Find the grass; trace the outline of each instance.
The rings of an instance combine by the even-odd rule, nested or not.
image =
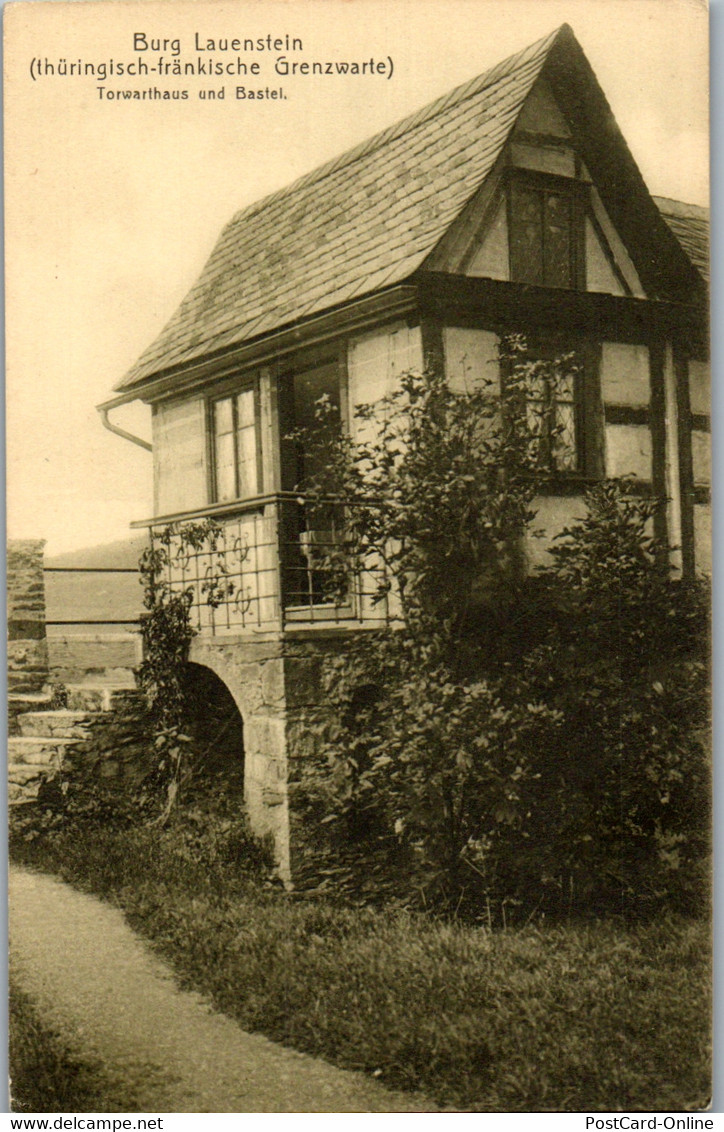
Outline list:
[[[42,1021],[31,999],[14,985],[11,979],[9,991],[9,1063],[11,1082],[11,1111],[19,1113],[107,1111],[103,1082],[97,1067],[70,1052],[59,1033]]]
[[[705,922],[670,918],[631,928],[615,922],[529,926],[495,932],[400,911],[345,908],[286,895],[238,870],[210,835],[143,830],[121,833],[96,828],[18,842],[10,849],[14,858],[119,903],[131,924],[171,963],[182,985],[202,991],[244,1027],[342,1066],[372,1073],[392,1087],[423,1090],[439,1104],[470,1111],[697,1111],[708,1104],[710,1084],[709,931]]]

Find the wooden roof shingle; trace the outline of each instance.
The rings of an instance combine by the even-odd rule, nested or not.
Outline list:
[[[633,253],[645,288],[650,295],[704,296],[709,244],[705,210],[661,198],[651,198],[589,64],[567,24],[551,34],[282,189],[238,212],[224,229],[202,272],[169,322],[115,389],[128,395],[161,377],[173,381],[177,372],[346,304],[411,279],[487,178],[503,150],[529,93],[543,72],[574,130],[577,144],[623,242]]]
[[[161,333],[116,388],[126,390],[164,372],[249,340],[408,277],[423,261],[490,172],[559,32],[555,32],[283,189],[240,211],[223,231],[201,275]]]
[[[662,197],[652,197],[667,224],[674,234],[689,258],[704,279],[708,282],[709,278],[709,214],[706,208]]]

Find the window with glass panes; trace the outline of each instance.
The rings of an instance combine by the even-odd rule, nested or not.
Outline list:
[[[536,336],[535,330],[531,336],[518,333],[511,335],[511,340],[520,340],[513,352],[505,354],[500,377],[505,385],[510,381],[508,411],[520,421],[525,419],[527,433],[534,443],[531,453],[539,466],[555,475],[600,475],[596,435],[599,427],[598,382],[593,349],[585,340],[574,343]],[[514,379],[510,369],[514,364],[516,375]]]
[[[511,279],[516,282],[552,287],[573,288],[577,286],[577,257],[581,254],[579,237],[580,213],[574,187],[560,180],[540,181],[514,177],[510,186],[510,213],[509,218]]]
[[[253,385],[218,398],[211,402],[211,423],[213,444],[214,498],[216,502],[224,502],[236,499],[253,497],[259,490],[258,430],[257,426],[256,393]]]
[[[540,463],[554,472],[578,472],[581,447],[579,436],[577,397],[577,385],[578,375],[575,366],[558,363],[551,359],[541,361],[533,370],[529,381],[526,402],[526,409],[529,429],[538,438],[538,458]]]

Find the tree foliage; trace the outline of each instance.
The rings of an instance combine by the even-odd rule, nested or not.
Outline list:
[[[695,584],[671,580],[667,551],[652,534],[658,502],[636,495],[631,485],[606,480],[588,491],[583,515],[557,537],[546,569],[533,576],[526,568],[525,540],[534,537],[535,499],[550,487],[552,429],[533,391],[569,379],[575,359],[530,360],[522,338],[503,341],[497,379],[459,393],[438,373],[406,374],[397,392],[357,412],[357,436],[341,435],[312,491],[313,501],[344,500],[346,533],[330,557],[330,572],[380,559],[387,567],[377,598],[400,594],[398,624],[361,641],[331,667],[328,717],[318,726],[319,763],[307,786],[308,813],[327,834],[326,876],[351,890],[392,889],[400,895],[488,916],[547,910],[647,910],[667,899],[689,908],[700,898],[707,843],[706,684],[706,599]]]

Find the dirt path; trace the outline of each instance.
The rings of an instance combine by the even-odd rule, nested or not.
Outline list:
[[[32,999],[45,1023],[60,1033],[71,1052],[101,1066],[110,1112],[434,1112],[434,1107],[419,1096],[393,1093],[360,1074],[346,1072],[243,1031],[233,1020],[214,1012],[199,995],[177,989],[170,972],[131,931],[118,910],[49,877],[10,868],[10,937],[11,971],[20,989]]]

